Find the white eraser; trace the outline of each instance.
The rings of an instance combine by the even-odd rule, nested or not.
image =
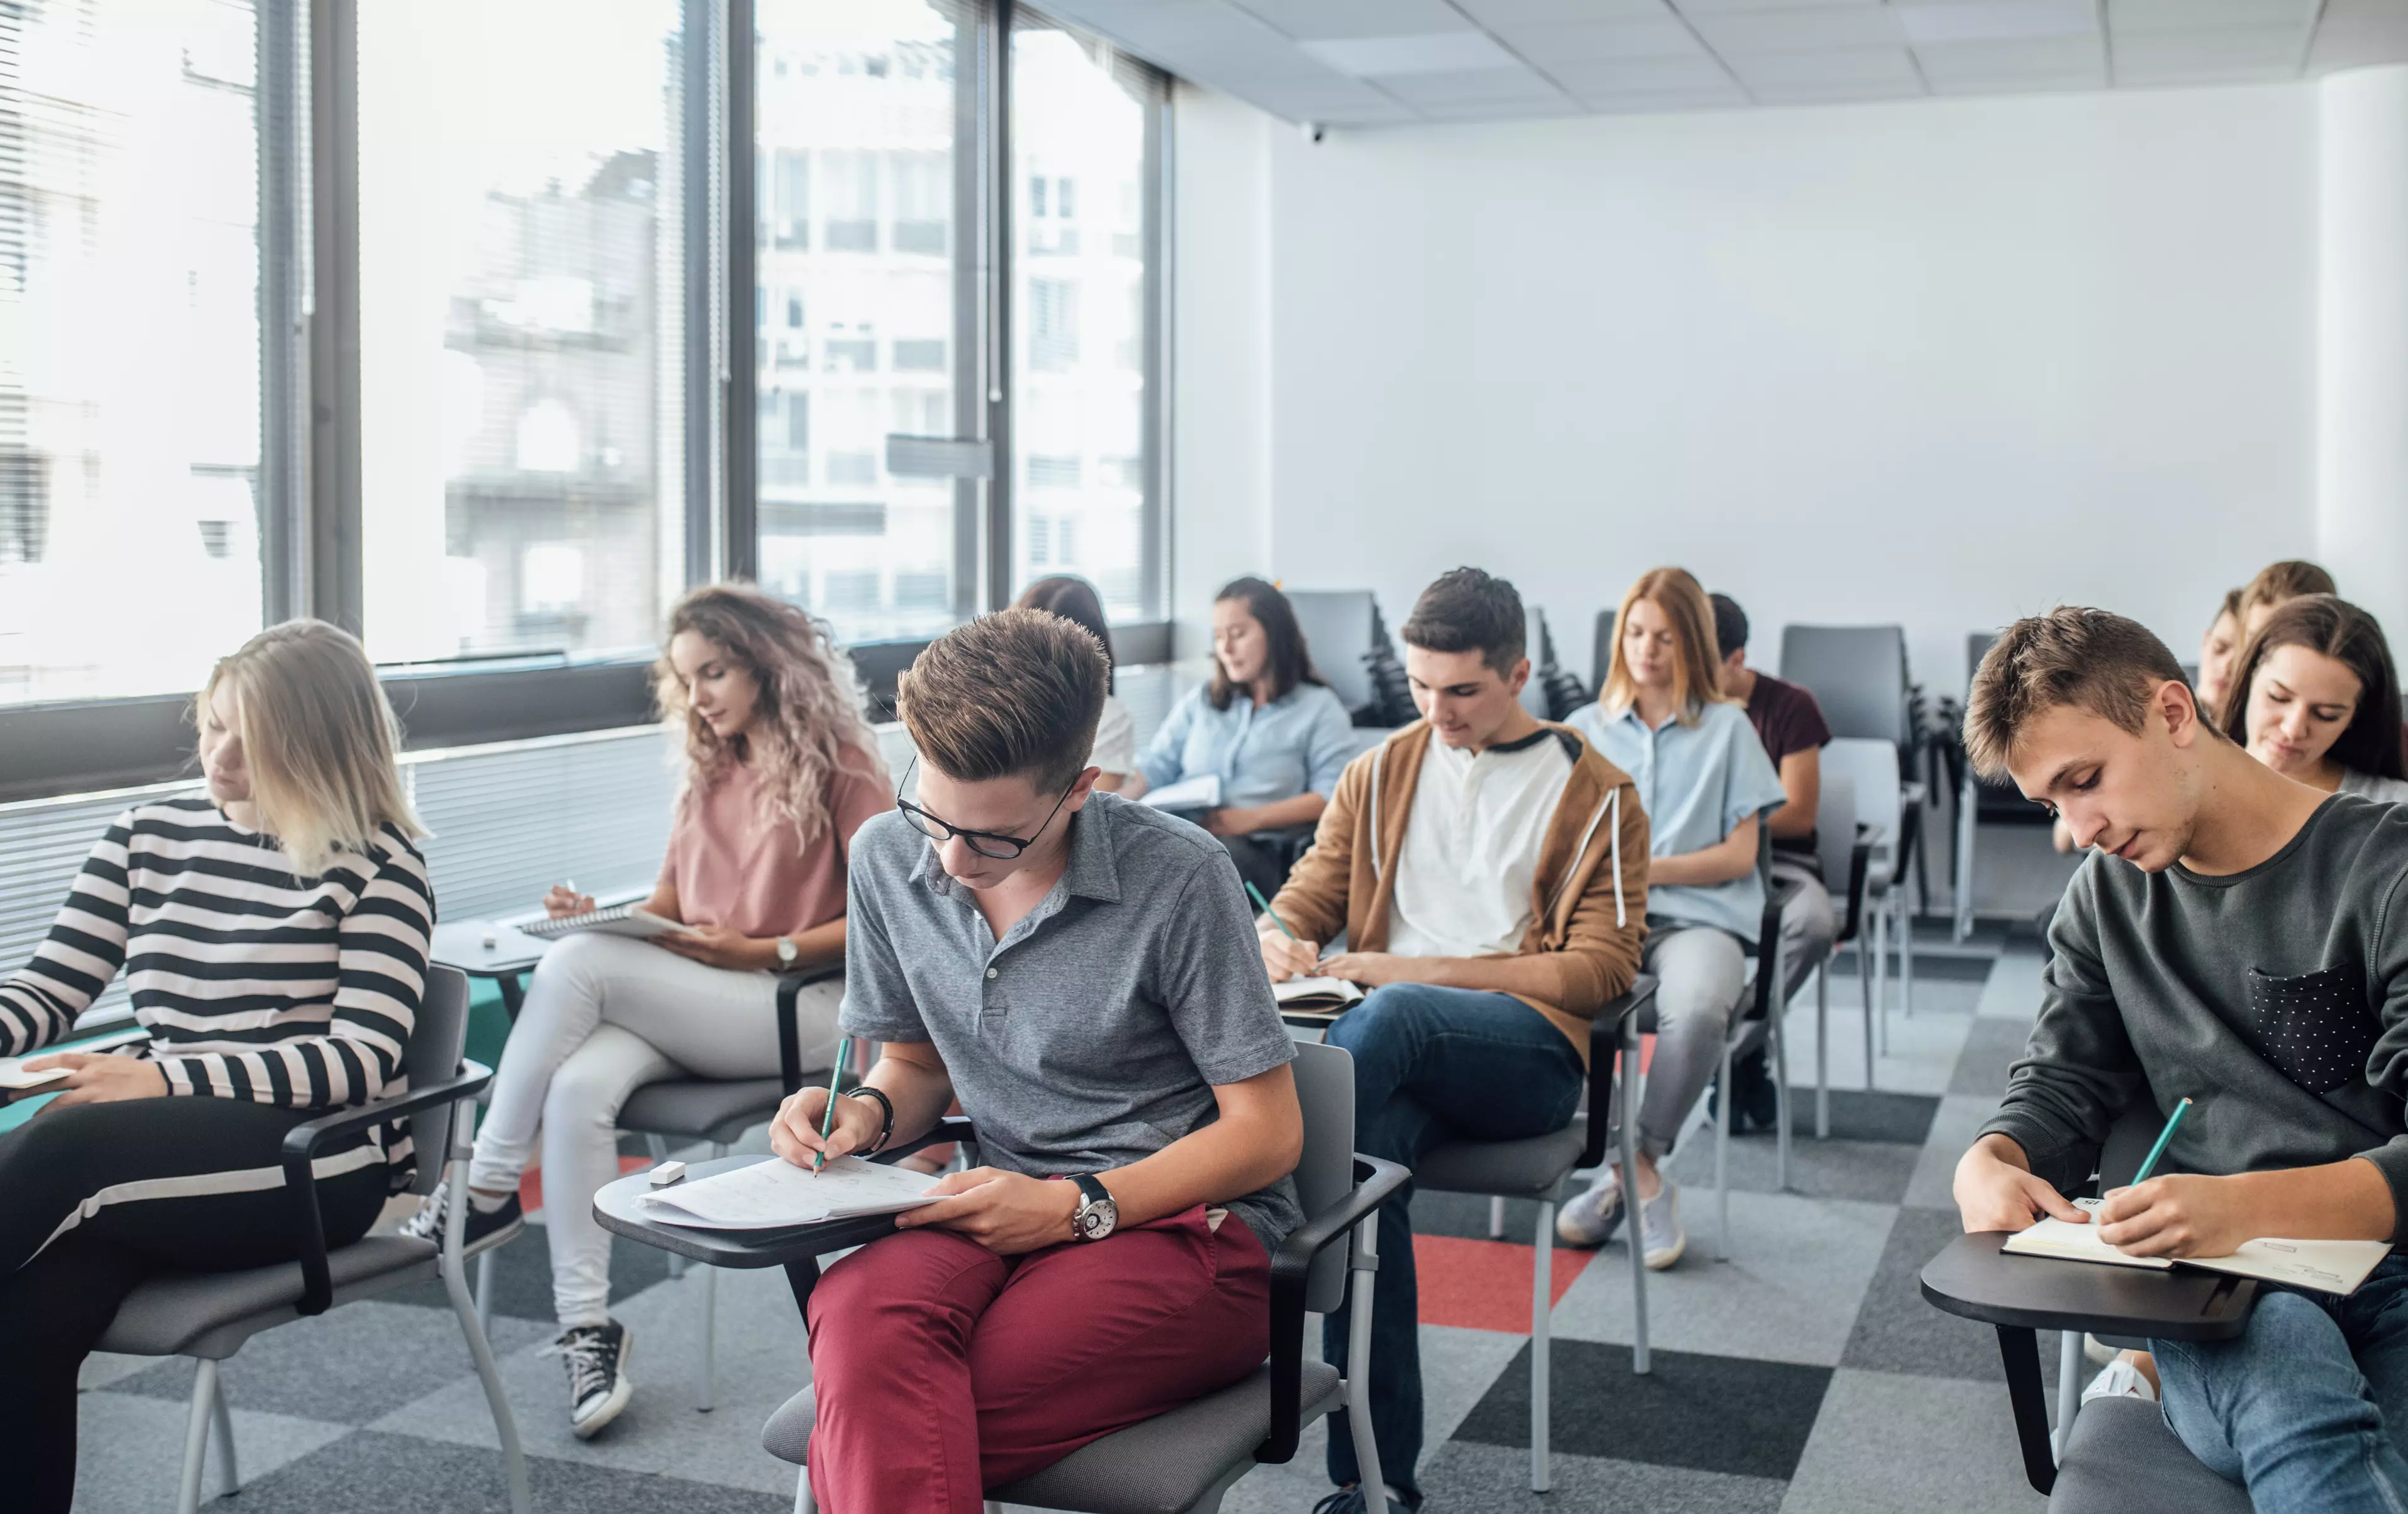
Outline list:
[[[667,1186],[681,1180],[686,1173],[686,1164],[679,1161],[669,1161],[659,1163],[650,1171],[650,1184],[654,1187]]]
[[[481,944],[486,950],[493,950],[497,944],[497,930],[489,924],[482,932]]]

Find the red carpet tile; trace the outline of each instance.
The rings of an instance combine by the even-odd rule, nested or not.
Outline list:
[[[1526,1334],[1529,1331],[1535,1248],[1526,1245],[1418,1233],[1414,1238],[1419,1293],[1419,1316],[1421,1323]],[[1558,1303],[1596,1252],[1557,1247],[1551,1254],[1551,1304]]]
[[[529,1216],[539,1214],[542,1204],[540,1167],[531,1167],[523,1175],[519,1186],[523,1210]],[[650,1158],[622,1155],[619,1159],[621,1175],[646,1169],[653,1165]],[[1526,1266],[1524,1274],[1526,1291],[1528,1272]]]

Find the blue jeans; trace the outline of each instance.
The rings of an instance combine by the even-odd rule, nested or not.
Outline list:
[[[1358,1150],[1412,1168],[1426,1151],[1451,1139],[1498,1141],[1533,1137],[1569,1125],[1586,1082],[1582,1059],[1565,1034],[1536,1011],[1507,994],[1399,983],[1380,988],[1338,1020],[1326,1039],[1354,1057]],[[1408,1184],[1382,1206],[1378,1219],[1379,1267],[1373,1299],[1369,1386],[1371,1416],[1384,1478],[1417,1501],[1414,1475],[1423,1439],[1423,1398],[1418,1349],[1418,1305]],[[1343,1414],[1331,1416],[1327,1468],[1334,1483],[1360,1479]],[[1345,1369],[1348,1309],[1343,1307],[1325,1320],[1325,1360]]]
[[[2218,1343],[2150,1342],[2161,1376],[2166,1420],[2186,1446],[2208,1467],[2244,1486],[2262,1514],[2311,1509],[2339,1514],[2408,1514],[2408,1467],[2397,1438],[2408,1426],[2408,1259],[2395,1253],[2381,1263],[2356,1293],[2344,1298],[2265,1286],[2242,1335]]]

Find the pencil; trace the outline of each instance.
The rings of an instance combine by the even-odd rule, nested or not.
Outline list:
[[[1300,944],[1300,941],[1275,912],[1260,891],[1250,880],[1243,885],[1248,894],[1254,901],[1288,939]]]
[[[2186,1097],[2178,1102],[2159,1136],[2131,1181],[2131,1186],[2136,1186],[2147,1179],[2169,1143],[2180,1120],[2193,1102],[2191,1098]]]
[[[833,1113],[841,1080],[848,1067],[850,1045],[850,1037],[840,1037],[837,1061],[831,1076],[828,1100],[824,1115],[821,1134],[824,1144],[832,1132]],[[824,1165],[825,1154],[824,1149],[814,1154],[813,1171],[817,1172]]]

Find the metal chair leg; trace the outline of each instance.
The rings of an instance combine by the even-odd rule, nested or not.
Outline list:
[[[211,1396],[214,1453],[220,1465],[219,1496],[231,1496],[240,1492],[241,1484],[230,1410],[222,1373],[216,1375]]]
[[[795,1514],[817,1514],[817,1507],[810,1488],[808,1466],[796,1470],[796,1492],[794,1506]]]
[[[1864,1004],[1864,1045],[1868,1092],[1873,1089],[1876,1060],[1873,1020],[1873,1007],[1869,946],[1861,930],[1855,944],[1858,969],[1859,984]]]
[[[710,1412],[715,1406],[715,1370],[717,1268],[697,1263],[702,1273],[703,1294],[699,1384],[695,1407],[698,1412]],[[714,1160],[726,1156],[727,1145],[722,1142],[712,1142],[711,1154]]]
[[[1973,915],[1972,892],[1978,796],[1970,771],[1959,793],[1956,835],[1953,871],[1953,925],[1954,940],[1960,944],[1970,936]]]
[[[1633,1018],[1624,1020],[1621,1058],[1619,1141],[1625,1186],[1625,1233],[1628,1242],[1633,1294],[1633,1374],[1643,1375],[1651,1372],[1646,1296],[1646,1274],[1635,1211],[1635,1189],[1638,1145],[1637,1129],[1641,1088],[1639,1038]]]
[[[1881,1056],[1888,1054],[1886,1019],[1889,906],[1885,898],[1875,909],[1873,916],[1874,937],[1872,965],[1872,994],[1878,1018],[1878,1045]]]
[[[1490,1199],[1489,1215],[1489,1235],[1491,1239],[1500,1240],[1504,1237],[1506,1221],[1505,1199],[1500,1195],[1492,1195]]]
[[[529,1514],[531,1503],[526,1463],[513,1416],[487,1336],[469,1293],[458,1247],[466,1225],[467,1146],[454,1147],[451,1174],[450,1212],[445,1224],[446,1245],[438,1256],[438,1271],[484,1390],[505,1457],[509,1503],[511,1514]],[[454,1130],[465,1130],[469,1122],[467,1110],[453,1121]]]
[[[178,1500],[178,1514],[196,1514],[207,1461],[208,1443],[218,1388],[219,1363],[212,1360],[199,1360],[189,1412]]]
[[[1715,1261],[1727,1261],[1728,1203],[1727,1170],[1731,1103],[1728,1092],[1732,1085],[1732,1043],[1727,1035],[1723,1045],[1720,1075],[1722,1097],[1717,1100],[1715,1160],[1715,1183],[1718,1215]],[[1634,1189],[1627,1199],[1634,1241],[1638,1240],[1636,1194]]]
[[[1787,1191],[1791,1136],[1790,1100],[1786,1061],[1786,1037],[1783,1016],[1776,1014],[1770,1028],[1776,1095],[1776,1187],[1781,1191]]]
[[[1828,1046],[1828,984],[1829,959],[1828,955],[1815,969],[1817,1086],[1815,1103],[1815,1132],[1818,1139],[1828,1139],[1829,1132]]]
[[[1346,1384],[1348,1429],[1355,1453],[1358,1471],[1366,1487],[1385,1487],[1370,1410],[1367,1364],[1370,1363],[1371,1319],[1378,1262],[1376,1213],[1358,1222],[1353,1241],[1352,1279],[1353,1302],[1348,1325],[1350,1375]]]
[[[1547,1492],[1552,1488],[1550,1434],[1552,1254],[1555,1205],[1552,1200],[1541,1201],[1536,1231],[1532,1309],[1530,1464],[1530,1485],[1533,1492]],[[1626,1198],[1626,1226],[1631,1230],[1634,1245],[1637,1240],[1635,1212],[1630,1211]]]
[[[480,1326],[490,1334],[494,1283],[494,1254],[498,1247],[490,1247],[478,1256],[475,1291],[475,1308]]]
[[[2052,1438],[2057,1459],[2061,1463],[2080,1405],[2084,1359],[2082,1353],[2083,1333],[2077,1329],[2061,1332],[2057,1420]]]
[[[1912,1018],[1914,1011],[1914,916],[1911,903],[1902,888],[1894,887],[1892,892],[1897,901],[1899,974],[1902,1006],[1906,1017]]]

